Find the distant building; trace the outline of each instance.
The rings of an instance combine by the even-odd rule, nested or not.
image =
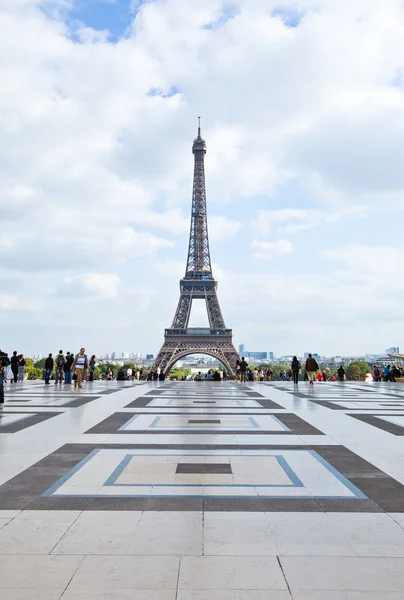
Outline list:
[[[269,354],[269,358],[271,361],[274,360],[274,353],[272,352],[267,353]]]
[[[387,349],[386,350],[386,354],[399,354],[400,352],[400,351],[399,347],[391,347]]]
[[[243,343],[242,342],[239,346],[239,354],[240,356],[244,355],[245,351],[245,344]]]
[[[267,352],[246,352],[245,355],[246,355],[251,359],[267,360],[269,357],[269,353]]]
[[[116,360],[117,356],[116,358],[116,352],[112,352],[111,357],[112,360]]]
[[[311,353],[313,358],[317,361],[321,360],[321,356],[319,354],[315,353]],[[304,359],[307,359],[310,353],[306,352],[304,354]]]
[[[147,354],[146,356],[146,360],[150,360],[154,359],[154,354]]]

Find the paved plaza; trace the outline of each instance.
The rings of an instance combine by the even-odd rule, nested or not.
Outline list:
[[[0,416],[0,600],[304,600],[404,600],[404,388],[403,384],[319,383],[312,388],[301,382],[296,391],[290,383],[180,382],[97,382],[85,384],[82,391],[35,381],[6,387],[6,405]]]

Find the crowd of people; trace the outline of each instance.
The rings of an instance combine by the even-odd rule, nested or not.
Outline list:
[[[45,360],[42,376],[46,385],[50,385],[52,379],[55,385],[69,385],[73,383],[75,388],[81,388],[83,380],[95,381],[96,356],[92,355],[90,360],[85,352],[85,348],[81,348],[79,352],[75,355],[69,351],[65,354],[61,349],[54,357],[51,352]],[[4,383],[16,384],[23,381],[27,375],[25,371],[26,361],[23,354],[14,351],[10,358],[6,352],[0,351],[0,405],[4,404]],[[143,369],[121,368],[116,376],[109,366],[106,373],[98,377],[107,380],[157,380],[164,381],[167,377],[160,368],[143,374]],[[269,367],[265,369],[254,366],[250,367],[243,356],[241,360],[237,359],[235,367],[237,381],[244,382],[255,382],[272,381],[274,374]],[[304,366],[304,379],[311,385],[316,381],[344,381],[346,377],[345,368],[341,365],[337,371],[337,377],[321,370],[316,360],[309,353]],[[382,366],[374,365],[369,377],[377,382],[394,382],[403,375],[397,366],[386,365]],[[295,355],[288,370],[283,369],[280,373],[280,380],[285,381],[292,381],[297,386],[302,368],[301,363]],[[223,370],[214,371],[210,369],[205,375],[200,372],[192,378],[196,381],[212,380],[221,381],[227,381],[227,372]]]
[[[93,381],[96,364],[96,358],[94,354],[89,360],[85,352],[85,348],[81,348],[79,352],[75,355],[69,351],[64,354],[63,350],[59,350],[54,358],[51,352],[45,360],[43,372],[43,378],[46,385],[50,385],[51,378],[54,378],[54,384],[59,385],[63,384],[68,385],[73,383],[75,388],[82,388],[82,383],[88,370],[89,376],[89,381]],[[10,359],[7,353],[0,350],[0,405],[4,405],[4,384],[9,382],[11,385],[24,381],[26,375],[25,371],[26,363],[23,354],[19,354],[15,350]]]

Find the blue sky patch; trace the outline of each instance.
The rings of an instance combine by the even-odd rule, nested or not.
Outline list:
[[[76,0],[69,14],[69,20],[78,21],[89,27],[98,31],[108,30],[111,35],[111,41],[115,41],[124,35],[135,14],[132,6],[131,0]],[[143,2],[137,7],[139,8]]]
[[[280,17],[286,26],[291,28],[298,27],[305,13],[294,10],[290,8],[278,8],[272,12],[272,16],[276,17]]]
[[[150,96],[159,96],[165,98],[171,97],[177,94],[182,92],[182,91],[179,87],[175,86],[171,86],[168,90],[163,90],[160,88],[156,88],[154,87],[150,89],[147,95]]]

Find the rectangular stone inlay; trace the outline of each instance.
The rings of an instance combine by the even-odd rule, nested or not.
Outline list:
[[[206,401],[198,400],[194,400],[193,403],[206,404],[216,404],[216,401]]]
[[[221,422],[220,420],[216,419],[191,419],[187,421],[190,424],[214,424],[220,424]]]
[[[203,463],[179,463],[177,466],[176,473],[179,474],[188,474],[186,473],[195,474],[203,473],[212,474],[232,474],[231,464],[227,463],[219,463],[215,464]]]

